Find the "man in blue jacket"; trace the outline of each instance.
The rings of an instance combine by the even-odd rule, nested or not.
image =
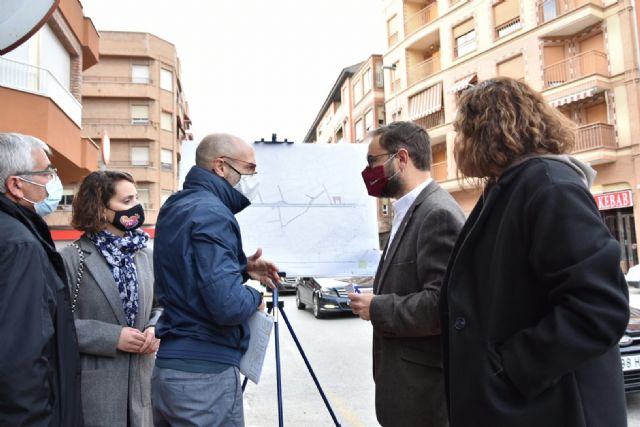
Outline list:
[[[247,207],[256,190],[256,162],[253,148],[239,138],[226,134],[213,134],[204,138],[196,150],[196,164],[187,175],[182,190],[169,198],[159,212],[154,245],[154,265],[157,297],[165,310],[156,327],[156,334],[161,341],[152,378],[152,401],[155,426],[197,425],[202,426],[244,426],[243,409],[238,365],[250,339],[247,321],[254,312],[264,308],[260,292],[243,284],[250,277],[267,283],[278,280],[277,269],[273,263],[261,259],[261,249],[247,259],[243,251],[239,226],[234,215]]]

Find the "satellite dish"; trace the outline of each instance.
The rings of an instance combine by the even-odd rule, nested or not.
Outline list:
[[[101,148],[102,160],[105,166],[109,164],[110,158],[110,139],[106,130],[106,129],[102,131],[101,144]]]
[[[0,55],[4,55],[17,47],[26,41],[44,25],[54,12],[58,6],[60,0],[33,0],[29,1],[19,0],[0,0],[0,44]]]

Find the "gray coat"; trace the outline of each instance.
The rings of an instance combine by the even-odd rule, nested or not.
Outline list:
[[[96,246],[84,236],[76,242],[84,252],[85,266],[74,314],[81,356],[82,382],[82,403],[86,426],[130,427],[153,426],[150,398],[150,379],[154,363],[154,355],[127,353],[116,349],[122,327],[127,327],[124,311],[116,284],[108,265]],[[155,305],[153,293],[153,274],[152,253],[149,248],[138,252],[135,257],[139,286],[139,311],[134,326],[141,331],[155,324],[161,312],[160,308]],[[78,250],[72,245],[61,250],[72,296],[76,286],[79,263]]]
[[[374,298],[371,303],[370,314],[374,331],[373,344],[373,356],[374,378],[376,385],[376,412],[379,422],[384,426],[423,426],[440,427],[448,425],[441,349],[439,311],[438,306],[441,282],[444,275],[448,259],[464,221],[464,214],[453,198],[436,183],[432,181],[418,196],[407,212],[392,241],[386,247],[374,280]]]

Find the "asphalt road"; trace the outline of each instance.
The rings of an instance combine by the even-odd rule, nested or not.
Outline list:
[[[374,386],[371,375],[371,324],[356,317],[342,315],[334,318],[315,319],[309,309],[302,311],[295,308],[295,297],[287,295],[280,298],[285,302],[285,312],[290,321],[297,336],[342,427],[364,427],[379,426],[376,420],[374,405]],[[284,426],[335,426],[309,374],[282,317],[279,325]],[[278,426],[278,414],[274,342],[272,338],[259,385],[248,382],[244,401],[246,427]],[[627,396],[628,418],[629,426],[640,426],[640,393]],[[640,308],[640,289],[630,288],[631,304]]]

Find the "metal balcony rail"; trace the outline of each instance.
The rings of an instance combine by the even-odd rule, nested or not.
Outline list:
[[[154,167],[154,162],[148,160],[140,159],[138,160],[112,160],[108,163],[110,167]]]
[[[427,130],[444,124],[444,110],[440,109],[434,113],[424,117],[414,120],[416,124]]]
[[[50,98],[76,125],[80,126],[82,107],[80,103],[48,69],[22,63],[9,59],[0,57],[0,86],[34,94]]]
[[[428,5],[424,8],[408,17],[405,22],[405,31],[406,35],[412,34],[414,32],[425,26],[436,19],[438,17],[438,13],[437,2],[435,1]]]
[[[576,153],[599,148],[617,148],[615,137],[615,129],[613,125],[605,123],[595,123],[580,127],[576,131],[576,138],[573,152]]]
[[[440,71],[441,69],[440,55],[438,54],[414,66],[409,69],[409,85],[412,85],[421,80],[431,75]]]
[[[589,4],[603,7],[603,0],[539,0],[537,4],[538,12],[538,23],[539,25],[571,12],[579,7]]]
[[[108,83],[121,84],[125,83],[144,84],[153,84],[153,80],[147,77],[121,76],[83,76],[83,82],[90,83]]]
[[[521,29],[522,27],[522,22],[519,15],[518,16],[496,27],[496,37],[499,38],[504,37],[508,35]]]
[[[597,74],[608,76],[608,59],[606,54],[600,51],[592,50],[569,58],[544,68],[544,89],[561,85],[590,75]]]
[[[129,125],[133,126],[142,125],[151,125],[156,126],[157,122],[152,121],[148,119],[142,118],[99,118],[85,117],[82,121],[82,125],[117,125],[124,126]]]

